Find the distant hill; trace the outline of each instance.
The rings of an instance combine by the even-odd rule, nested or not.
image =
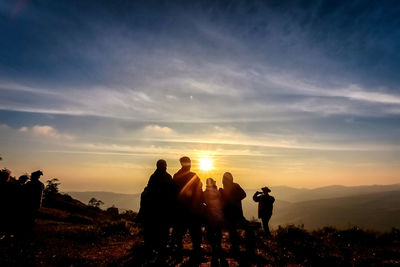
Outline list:
[[[113,206],[113,205],[118,208],[124,210],[129,210],[138,211],[140,206],[140,194],[125,194],[109,192],[95,191],[89,191],[85,192],[68,192],[69,195],[87,204],[89,200],[93,197],[104,202],[103,208],[107,208]]]
[[[271,220],[271,226],[291,224],[304,224],[306,229],[314,229],[326,226],[333,226],[344,229],[355,225],[365,228],[379,230],[389,230],[393,227],[400,227],[400,191],[394,191],[390,192],[383,192],[360,195],[348,197],[325,199],[316,200],[294,203],[276,210]]]
[[[271,220],[271,226],[291,224],[305,224],[305,228],[312,229],[330,225],[343,228],[352,225],[356,225],[381,230],[386,230],[393,226],[399,227],[400,214],[397,214],[398,210],[392,207],[400,207],[398,200],[396,198],[400,199],[400,184],[392,185],[377,185],[348,187],[336,185],[313,189],[295,188],[283,186],[270,187],[272,191],[271,193],[276,199],[274,206],[274,214]],[[121,209],[130,209],[134,211],[138,211],[140,206],[140,194],[126,194],[94,191],[92,192],[69,192],[68,194],[84,203],[88,203],[89,199],[93,197],[101,200],[105,203],[103,209],[114,205]],[[257,218],[257,204],[252,199],[255,189],[246,190],[247,196],[243,201],[243,206],[244,214],[247,219]]]
[[[161,264],[167,266],[176,266],[193,265],[189,256],[191,252],[191,239],[183,238],[183,253],[179,253],[167,247],[166,254],[160,257],[158,253],[148,253],[144,245],[142,224],[135,222],[136,213],[114,214],[113,210],[105,211],[85,204],[65,194],[52,194],[46,196],[39,211],[35,226],[32,233],[25,236],[27,228],[16,228],[13,236],[4,231],[0,245],[0,266],[157,266]],[[273,229],[271,238],[266,239],[263,230],[253,223],[254,238],[252,241],[256,248],[250,258],[247,253],[231,253],[227,230],[223,231],[221,266],[346,266],[399,266],[400,237],[398,228],[388,232],[373,232],[353,227],[342,230],[330,227],[309,232],[301,227],[291,225]],[[323,212],[332,208],[339,208],[338,213],[344,209],[350,212],[354,208],[370,207],[365,214],[370,221],[372,214],[377,214],[374,218],[385,219],[387,214],[394,214],[393,218],[398,218],[399,202],[399,191],[369,194],[353,197],[294,203],[276,200],[280,210],[287,210],[290,218],[294,215],[306,218],[316,216],[314,212],[322,207]],[[213,261],[213,254],[207,238],[202,238],[202,265],[210,265]],[[100,192],[85,192],[81,196],[88,198],[94,197],[113,198],[118,196],[124,199],[128,195]],[[388,208],[382,213],[382,206]],[[337,218],[333,215],[328,221]],[[319,223],[325,224],[326,220]]]
[[[275,196],[279,199],[291,202],[298,202],[312,200],[333,198],[344,197],[374,193],[394,191],[400,191],[400,184],[394,184],[392,185],[377,185],[359,186],[355,186],[347,187],[349,186],[335,185],[329,186],[312,189],[299,189],[283,186],[271,187],[272,192],[271,194]]]
[[[243,211],[245,217],[250,220],[258,217],[258,203],[254,202],[252,198],[254,194],[257,190],[253,190],[252,189],[248,190],[245,190],[247,195],[245,199],[244,199],[242,203]],[[274,210],[277,211],[281,210],[281,209],[291,205],[292,203],[288,201],[277,198],[274,194],[276,200],[274,204]],[[295,188],[293,191],[297,191]]]

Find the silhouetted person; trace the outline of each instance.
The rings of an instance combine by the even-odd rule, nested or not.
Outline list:
[[[26,197],[28,201],[26,202],[28,212],[29,220],[29,226],[32,227],[34,226],[35,220],[37,216],[38,211],[42,204],[43,193],[44,187],[43,183],[39,181],[40,177],[44,174],[39,170],[32,173],[31,174],[30,181],[27,182],[25,186],[26,186]]]
[[[244,218],[243,213],[242,205],[241,201],[246,197],[245,191],[241,188],[239,184],[233,182],[233,177],[231,173],[227,172],[223,176],[223,189],[220,189],[223,201],[224,209],[224,213],[227,224],[229,231],[230,240],[232,245],[232,250],[234,254],[240,252],[240,246],[239,237],[237,231],[239,229],[244,229],[246,233],[246,240],[247,252],[253,253],[254,251],[253,235],[248,226],[248,221]]]
[[[263,187],[261,192],[257,191],[253,196],[254,201],[259,203],[258,206],[258,216],[262,221],[263,226],[265,233],[267,237],[271,237],[271,235],[268,224],[273,212],[273,204],[275,200],[275,198],[268,193],[272,191],[267,187]]]
[[[204,192],[204,199],[206,206],[205,212],[205,216],[207,221],[207,235],[210,243],[212,247],[212,267],[214,264],[218,265],[218,260],[221,256],[222,249],[221,248],[222,232],[222,228],[224,221],[224,217],[222,201],[221,193],[219,192],[215,181],[211,178],[206,179],[206,188]]]
[[[18,229],[18,223],[20,222],[18,216],[20,211],[19,208],[20,187],[18,180],[10,175],[8,180],[7,181],[7,188],[8,188],[6,193],[7,199],[7,207],[8,213],[7,211],[8,216],[7,221],[8,225],[7,230],[8,231],[10,235],[15,235]]]
[[[11,172],[7,169],[2,169],[0,172],[0,212],[1,216],[0,223],[0,234],[5,234],[9,232],[11,224],[11,209],[12,209],[11,205],[12,201],[10,201],[12,194],[11,190],[10,190],[12,187],[10,183],[8,182],[10,177]]]
[[[191,165],[191,161],[189,157],[181,157],[180,162],[182,167],[173,177],[173,181],[176,186],[177,190],[176,219],[174,230],[174,238],[178,250],[182,250],[182,239],[187,230],[189,230],[193,245],[195,257],[200,257],[201,253],[201,248],[200,248],[202,236],[201,227],[201,221],[204,199],[203,200],[202,184],[198,176],[194,173],[190,171]]]
[[[30,208],[29,201],[32,201],[28,198],[27,185],[27,181],[29,180],[29,176],[25,174],[19,177],[16,183],[16,185],[17,183],[15,200],[16,208],[15,214],[16,218],[16,224],[15,222],[16,231],[20,234],[25,234],[25,232],[30,230],[29,227],[26,227],[27,222],[29,222],[31,217],[30,214]]]
[[[22,175],[18,178],[17,183],[19,185],[23,185],[29,180],[29,176],[27,174],[23,174],[25,175]]]
[[[144,237],[145,245],[149,252],[155,251],[159,252],[163,251],[168,240],[169,232],[169,228],[172,223],[170,219],[172,214],[176,191],[172,179],[171,175],[167,173],[167,164],[165,160],[159,159],[156,164],[156,169],[149,179],[148,183],[141,197],[141,208],[140,210],[144,227]]]

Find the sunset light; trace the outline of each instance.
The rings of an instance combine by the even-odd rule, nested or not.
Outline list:
[[[212,161],[210,158],[201,158],[199,162],[200,166],[200,169],[204,171],[209,171],[213,168]]]
[[[1,199],[0,248],[0,266],[21,266],[96,265],[128,267],[133,265],[198,266],[206,265],[237,266],[298,266],[309,265],[378,266],[399,264],[400,191],[400,1],[264,0],[229,1],[67,0],[0,0],[0,195]]]

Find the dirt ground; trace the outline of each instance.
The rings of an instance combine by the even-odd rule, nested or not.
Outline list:
[[[128,266],[400,266],[400,232],[395,229],[390,233],[382,234],[355,229],[344,231],[328,228],[310,233],[299,227],[290,226],[273,231],[273,238],[267,240],[262,235],[262,230],[256,232],[255,246],[256,250],[251,254],[247,253],[243,246],[240,253],[234,254],[230,253],[230,245],[227,232],[223,233],[223,252],[220,258],[212,257],[211,248],[204,237],[202,247],[203,257],[198,261],[193,261],[191,241],[188,235],[184,240],[184,248],[182,253],[177,253],[170,249],[165,255],[149,254],[144,250],[140,227],[128,221],[109,222],[101,224],[82,224],[71,222],[64,222],[40,219],[31,235],[15,236],[4,235],[0,236],[0,266]]]

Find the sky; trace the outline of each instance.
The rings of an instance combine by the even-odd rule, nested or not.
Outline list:
[[[244,188],[283,185],[308,188],[331,185],[400,184],[400,3],[396,1],[199,1],[57,0],[2,0],[0,5],[0,167],[10,168],[15,176],[41,169],[44,173],[43,181],[55,177],[60,179],[62,190],[69,191],[95,190],[134,193],[142,191],[159,158],[167,160],[169,173],[174,174],[179,168],[179,158],[186,155],[192,158],[194,170],[203,181],[212,176],[220,186],[223,172],[229,171]],[[200,170],[198,162],[203,158],[210,158],[214,168],[209,171]]]

